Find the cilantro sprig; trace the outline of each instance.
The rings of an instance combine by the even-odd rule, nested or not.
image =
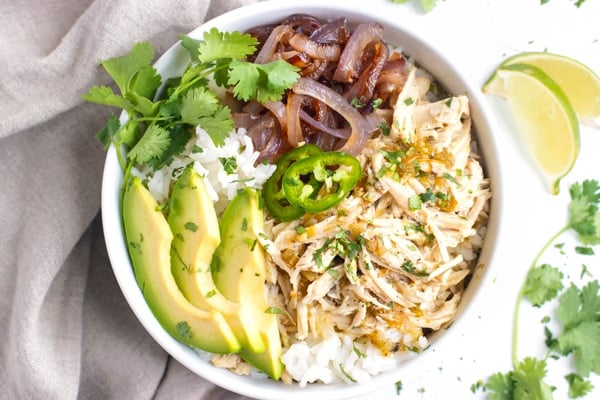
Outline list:
[[[111,86],[93,86],[82,97],[86,101],[124,110],[127,118],[122,122],[113,115],[96,135],[106,149],[111,145],[115,146],[121,167],[125,170],[129,164],[146,164],[155,169],[169,163],[173,157],[183,151],[195,128],[199,126],[207,132],[216,146],[221,146],[234,127],[230,109],[221,103],[218,97],[208,86],[211,79],[218,85],[230,90],[237,99],[245,101],[256,100],[263,103],[280,99],[284,92],[296,82],[299,76],[297,68],[282,60],[261,65],[246,61],[247,57],[256,51],[258,43],[256,38],[240,32],[221,32],[214,27],[203,34],[202,40],[181,34],[180,43],[190,56],[190,61],[181,76],[164,81],[153,65],[154,51],[149,42],[136,43],[128,54],[101,61],[102,66],[115,83]],[[122,149],[128,150],[126,157]]]
[[[512,354],[513,370],[506,373],[497,373],[491,376],[483,387],[488,393],[488,398],[492,400],[518,400],[535,399],[546,400],[553,399],[553,392],[556,388],[545,382],[549,360],[572,355],[574,371],[565,376],[569,389],[569,398],[583,397],[594,388],[588,378],[591,373],[600,374],[600,283],[596,280],[590,281],[581,288],[572,283],[565,289],[563,282],[564,275],[559,269],[548,264],[539,264],[541,257],[560,236],[568,232],[574,232],[577,240],[588,252],[577,252],[581,254],[594,254],[591,246],[600,244],[600,186],[597,180],[585,180],[581,183],[574,183],[570,188],[569,218],[567,224],[552,235],[537,254],[530,266],[525,280],[518,294],[513,319],[513,349]],[[531,356],[519,361],[518,350],[519,310],[525,298],[536,308],[548,302],[557,300],[556,321],[560,331],[553,333],[546,325],[544,330],[546,338],[547,353],[541,360]]]

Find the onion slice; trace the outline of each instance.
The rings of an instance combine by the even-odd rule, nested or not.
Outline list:
[[[294,93],[311,97],[319,100],[338,113],[348,122],[351,128],[351,134],[340,150],[357,156],[364,146],[368,138],[369,134],[366,122],[363,116],[353,107],[348,102],[344,97],[330,88],[320,83],[308,78],[301,77],[292,89]],[[288,124],[288,136],[291,127]]]
[[[366,47],[371,43],[381,41],[383,36],[383,27],[377,23],[363,23],[359,24],[348,40],[340,57],[338,64],[333,76],[333,79],[339,82],[349,83],[358,77],[359,71],[356,70]]]
[[[304,139],[300,119],[300,111],[305,98],[302,94],[289,93],[288,98],[286,111],[287,115],[287,136],[289,144],[293,147],[297,147]]]
[[[335,44],[321,44],[312,40],[300,33],[295,33],[289,40],[290,46],[296,50],[303,52],[313,58],[320,59],[327,61],[336,61],[339,59],[341,52],[340,46]]]
[[[293,29],[288,25],[277,25],[273,30],[264,44],[257,55],[254,62],[258,64],[265,64],[273,60],[278,48],[278,44],[294,34]]]
[[[319,121],[310,116],[306,111],[300,110],[300,116],[301,120],[307,123],[313,127],[336,138],[344,139],[348,139],[351,133],[349,128],[336,128],[330,127]]]

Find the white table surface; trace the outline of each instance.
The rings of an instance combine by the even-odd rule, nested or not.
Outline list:
[[[440,343],[421,355],[399,377],[403,387],[398,395],[394,385],[360,399],[484,399],[487,395],[480,390],[473,393],[470,386],[480,380],[485,382],[492,373],[511,371],[512,323],[515,300],[527,269],[546,240],[567,223],[569,198],[568,189],[572,183],[586,179],[600,179],[600,127],[581,126],[581,152],[573,169],[561,183],[561,193],[557,196],[551,196],[518,142],[514,128],[514,122],[503,101],[492,96],[486,96],[497,120],[495,135],[501,160],[502,187],[505,192],[500,236],[495,254],[473,303],[457,325],[450,328]],[[469,75],[473,82],[481,87],[497,65],[510,55],[524,51],[548,51],[574,57],[600,74],[600,0],[588,0],[578,9],[572,0],[550,0],[548,4],[540,5],[540,0],[439,0],[436,8],[425,15],[413,4],[393,4],[385,0],[369,0],[369,6],[385,7],[402,21],[427,27],[427,35],[432,44],[450,49],[449,58]],[[596,256],[575,256],[573,236],[567,235],[558,240],[564,244],[568,256],[551,249],[542,260],[562,269],[567,277],[564,281],[565,287],[572,280],[578,285],[583,263],[594,274],[594,278],[600,277],[600,249],[595,246]],[[521,306],[519,359],[529,356],[543,357],[545,350],[542,318],[553,311],[547,307],[536,311],[527,302]],[[570,367],[568,358],[557,362],[550,361],[547,383],[556,386],[555,399],[567,399],[567,386],[563,377]],[[585,398],[600,399],[600,378],[591,374],[595,390]]]

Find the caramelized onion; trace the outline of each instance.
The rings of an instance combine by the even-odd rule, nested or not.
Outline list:
[[[365,101],[371,99],[373,95],[378,78],[383,68],[387,61],[389,54],[389,49],[383,42],[379,42],[374,45],[375,52],[370,64],[364,69],[359,78],[345,94],[345,97],[350,100],[357,98]]]
[[[311,34],[310,39],[318,43],[329,44],[336,44],[341,45],[345,44],[349,36],[349,31],[346,18],[343,17],[336,20],[325,23]]]
[[[269,62],[273,60],[278,48],[279,43],[285,40],[285,41],[294,34],[293,29],[288,25],[279,25],[274,28],[266,41],[262,46],[254,61],[255,63],[260,64],[264,64]]]
[[[291,15],[282,21],[281,20],[281,24],[290,25],[295,31],[303,33],[308,36],[322,25],[319,19],[311,15],[299,13]]]
[[[247,129],[247,135],[252,139],[254,147],[257,149],[263,149],[267,144],[275,129],[279,129],[275,117],[270,113],[265,113],[252,125]]]
[[[240,129],[242,128],[248,130],[251,126],[255,124],[255,123],[259,117],[256,115],[245,112],[234,112],[231,114],[234,123],[235,129]]]
[[[352,82],[357,78],[359,73],[358,66],[364,51],[369,44],[381,41],[383,34],[383,28],[380,24],[374,23],[364,23],[359,24],[348,40],[342,52],[336,69],[333,76],[334,80],[347,83]]]
[[[247,59],[257,63],[267,63],[276,59],[281,59],[299,68],[300,78],[294,87],[285,94],[283,100],[264,104],[250,102],[243,107],[243,113],[235,115],[236,125],[246,127],[260,155],[259,160],[275,160],[287,150],[304,142],[317,144],[324,150],[340,150],[356,155],[361,151],[367,140],[380,126],[383,121],[390,123],[390,108],[405,82],[405,61],[401,53],[392,54],[383,39],[383,27],[377,23],[361,23],[352,32],[345,17],[324,22],[308,14],[294,14],[277,23],[255,27],[248,31],[260,41],[257,52]],[[361,106],[354,106],[353,99],[359,99]],[[377,109],[373,105],[378,98]]]
[[[320,83],[310,79],[302,77],[298,81],[292,90],[297,94],[309,96],[318,100],[324,103],[333,110],[340,114],[348,123],[351,129],[351,133],[345,143],[340,149],[351,154],[356,155],[361,151],[364,146],[369,135],[365,120],[361,114],[353,107],[348,102],[344,97],[332,89]],[[289,138],[291,128],[288,124],[288,136]],[[299,109],[298,111],[298,120],[299,118]]]
[[[336,61],[339,59],[341,52],[340,46],[335,44],[320,44],[310,39],[301,33],[296,33],[289,39],[289,43],[295,50],[304,52],[309,56],[318,59],[329,61]]]
[[[288,97],[286,112],[287,114],[287,137],[289,144],[293,147],[297,147],[304,139],[304,137],[300,120],[300,112],[302,104],[304,101],[304,96],[301,94],[297,94],[291,93]],[[300,78],[304,80],[308,78]]]
[[[343,139],[348,139],[351,133],[350,128],[346,127],[342,128],[337,128],[331,127],[316,119],[312,117],[305,111],[301,109],[299,116],[301,120],[307,123],[316,129],[320,131],[328,134],[336,138]]]
[[[284,139],[280,129],[274,129],[271,134],[265,146],[261,149],[258,157],[256,163],[260,163],[264,161],[268,161],[272,163],[276,162],[279,156],[290,149],[290,147]]]
[[[395,103],[395,98],[389,99],[390,95],[399,93],[406,82],[405,61],[404,57],[395,57],[392,54],[392,57],[384,66],[380,73],[376,84],[374,96],[376,96],[389,103],[390,105]]]
[[[268,102],[264,104],[265,108],[269,110],[277,119],[280,125],[282,132],[285,133],[287,132],[286,108],[282,101],[275,102]]]

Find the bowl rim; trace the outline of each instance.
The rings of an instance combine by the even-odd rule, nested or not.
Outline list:
[[[341,2],[334,0],[306,0],[294,3],[284,0],[269,0],[243,6],[230,11],[205,22],[187,34],[197,38],[211,28],[244,30],[262,23],[274,22],[288,15],[301,12],[321,17],[332,16],[345,16],[351,21],[376,21],[385,26],[384,34],[387,38],[391,29],[395,36],[403,36],[402,48],[410,42],[408,54],[432,73],[435,79],[446,85],[451,93],[464,92],[469,98],[475,134],[479,143],[485,170],[493,193],[491,201],[487,236],[479,259],[486,259],[485,267],[476,269],[460,303],[451,331],[432,335],[431,347],[440,348],[447,337],[458,330],[474,297],[480,294],[483,282],[493,264],[495,242],[501,230],[500,211],[503,205],[500,172],[492,126],[497,126],[480,89],[462,75],[443,53],[436,49],[421,27],[413,25],[409,20],[399,24],[392,14],[383,12],[375,7],[365,8],[364,3],[353,0]],[[197,375],[225,389],[246,396],[264,399],[280,399],[283,395],[290,400],[304,399],[309,395],[320,395],[332,400],[350,398],[371,392],[399,380],[401,371],[409,365],[414,365],[414,360],[400,365],[397,369],[373,377],[371,382],[358,385],[350,384],[310,384],[301,389],[297,384],[289,385],[263,378],[250,378],[236,375],[228,370],[214,367],[206,360],[199,362],[202,358],[197,352],[182,344],[165,332],[152,313],[137,286],[123,236],[120,207],[120,196],[122,173],[117,160],[115,148],[111,146],[107,152],[102,179],[101,204],[103,228],[108,255],[117,282],[128,304],[144,328],[163,349],[175,359]],[[155,66],[164,78],[176,75],[180,72],[175,66],[185,63],[182,49],[176,42],[156,61]],[[426,362],[428,351],[420,354],[415,358]],[[133,285],[139,290],[131,290]],[[480,281],[473,287],[474,281]]]

